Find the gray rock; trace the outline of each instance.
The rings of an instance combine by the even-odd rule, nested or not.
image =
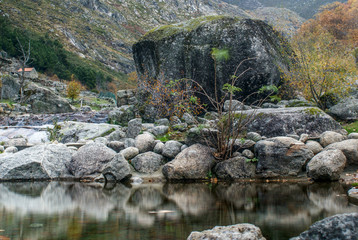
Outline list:
[[[2,78],[2,87],[1,91],[2,95],[1,95],[3,99],[15,99],[20,96],[19,95],[20,89],[20,85],[17,80],[10,76],[7,76]]]
[[[238,225],[224,226],[217,226],[210,230],[206,230],[202,232],[192,232],[187,240],[229,240],[227,239],[236,240],[265,240],[262,234],[260,229],[254,225],[250,224],[236,224]]]
[[[327,131],[323,133],[322,134],[320,137],[320,144],[324,147],[328,146],[328,145],[336,142],[340,142],[346,139],[345,138],[343,135],[336,132],[331,131]]]
[[[108,147],[112,149],[118,153],[119,152],[125,148],[124,146],[124,142],[118,141],[112,141],[108,143],[107,146]]]
[[[172,129],[176,131],[180,131],[183,132],[187,130],[188,126],[188,124],[186,123],[182,123],[178,124],[172,125]]]
[[[105,145],[107,145],[108,141],[106,138],[102,137],[98,137],[94,139],[94,142],[97,143],[101,143]]]
[[[329,239],[356,240],[358,237],[358,213],[348,213],[346,214],[340,214],[330,217],[324,219],[315,223],[306,231],[300,234],[298,237],[292,238],[289,240],[312,240]]]
[[[172,116],[170,119],[170,125],[171,125],[174,126],[172,125],[182,124],[181,119],[180,121],[179,117],[175,116]]]
[[[82,106],[80,109],[81,112],[88,112],[92,111],[92,108],[89,106]]]
[[[323,150],[323,148],[320,144],[320,143],[317,142],[312,140],[310,140],[305,143],[306,147],[312,151],[315,155]]]
[[[253,159],[255,156],[253,152],[247,149],[245,149],[242,153],[243,156],[249,159]]]
[[[358,133],[351,133],[348,135],[348,139],[358,139]]]
[[[276,137],[268,139],[259,141],[255,146],[255,154],[258,158],[257,173],[265,177],[290,176],[297,176],[301,172],[303,167],[314,155],[303,143],[292,138],[286,137]]]
[[[183,146],[182,144],[181,151],[182,151],[187,148],[189,147],[185,144]]]
[[[287,134],[286,137],[288,137],[292,138],[296,140],[299,140],[300,138],[298,135],[294,134]]]
[[[4,152],[5,149],[4,146],[0,145],[0,153]]]
[[[140,154],[135,157],[131,160],[131,162],[135,170],[141,173],[152,173],[158,171],[161,166],[165,163],[164,158],[162,155],[152,152],[147,152]]]
[[[153,123],[143,123],[142,126],[142,131],[146,131],[151,132],[149,131],[155,127],[155,124]]]
[[[182,117],[182,118],[186,124],[187,123],[189,125],[193,125],[197,124],[197,122],[193,115],[188,113],[184,113]]]
[[[154,152],[158,154],[162,154],[164,146],[164,144],[165,143],[160,142],[156,143],[156,144],[153,151]]]
[[[250,66],[253,71],[249,71],[238,81],[237,86],[243,90],[238,95],[243,97],[255,92],[264,85],[279,85],[280,75],[279,67],[286,69],[284,59],[286,55],[277,49],[282,49],[279,36],[271,27],[262,21],[256,20],[220,16],[216,17],[211,16],[200,18],[154,30],[143,36],[141,40],[133,46],[133,56],[139,76],[156,79],[160,76],[169,79],[178,79],[187,78],[192,79],[202,85],[212,98],[215,90],[214,75],[217,79],[217,89],[222,89],[223,85],[229,81],[240,63],[244,60],[251,59],[242,63],[242,69],[246,69]],[[218,61],[215,69],[211,54],[213,46],[218,46],[223,49],[229,49],[230,58],[226,61]],[[219,99],[222,91],[219,91]],[[203,100],[204,104],[208,102]]]
[[[124,140],[125,148],[134,147],[135,147],[135,140],[131,138],[124,138],[126,139],[122,139]]]
[[[343,171],[346,164],[346,158],[341,150],[335,149],[333,150],[326,150],[321,152],[311,159],[307,165],[306,169],[308,177],[312,178],[315,181],[335,181],[340,179],[340,175]]]
[[[236,139],[234,143],[233,142],[233,147],[234,151],[236,151],[246,149],[254,150],[254,147],[256,143],[254,141],[246,139]]]
[[[181,152],[181,148],[183,145],[183,144],[177,141],[171,140],[166,142],[163,148],[162,155],[170,159],[174,158]]]
[[[72,151],[62,144],[50,144],[46,145],[39,145],[25,149],[21,151],[3,156],[0,162],[0,180],[30,180],[51,179],[55,179],[69,177],[69,174],[66,165],[71,161]]]
[[[152,151],[155,145],[155,141],[154,137],[150,134],[144,133],[146,134],[141,134],[136,137],[135,140],[135,147],[138,148],[140,153],[142,153]]]
[[[247,162],[245,157],[239,156],[217,163],[213,170],[218,179],[231,179],[250,178],[255,177],[256,165],[255,163]]]
[[[142,129],[142,119],[138,118],[134,119],[133,119],[128,122],[127,135],[128,138],[133,138],[137,137],[140,133]]]
[[[18,148],[14,146],[9,146],[11,147],[7,147],[4,152],[5,153],[14,153],[18,152]]]
[[[358,203],[358,188],[354,187],[352,188],[348,191],[348,195],[352,200],[353,198],[354,202]]]
[[[104,137],[109,141],[118,141],[126,137],[126,133],[121,130],[118,129],[108,135]]]
[[[77,178],[82,178],[101,173],[101,171],[106,164],[113,160],[117,153],[111,149],[100,143],[91,143],[83,146],[79,148],[77,152],[73,155],[71,160],[68,165],[69,171]]]
[[[217,139],[218,130],[211,128],[203,128],[193,127],[195,128],[191,128],[187,133],[185,143],[186,144],[189,146],[197,143],[205,145],[209,145],[213,147],[216,145]]]
[[[27,139],[20,137],[22,138],[13,138],[8,140],[6,144],[8,146],[26,146],[28,141]]]
[[[255,142],[257,142],[261,140],[262,140],[262,139],[261,135],[255,132],[251,132],[247,133],[247,134],[246,138]]]
[[[333,149],[338,149],[342,151],[345,156],[347,160],[347,166],[353,165],[356,166],[358,165],[358,139],[349,139],[351,140],[347,140],[340,142],[334,143],[327,146],[324,150]]]
[[[106,180],[107,181],[111,182],[120,181],[127,179],[131,177],[131,171],[130,166],[128,162],[123,156],[122,154],[117,154],[109,163],[105,164],[101,170],[102,173]]]
[[[348,121],[354,121],[358,120],[358,99],[356,98],[350,97],[340,101],[339,103],[329,108],[329,113],[331,114],[335,117],[341,120]]]
[[[250,116],[255,116],[253,121],[248,124],[245,130],[259,133],[262,136],[270,137],[285,136],[292,134],[296,135],[307,134],[311,137],[319,137],[324,131],[332,131],[344,133],[345,131],[338,122],[321,110],[317,108],[307,107],[298,107],[294,108],[263,109],[241,111],[238,113]]]
[[[138,148],[132,147],[128,147],[121,151],[121,153],[126,160],[130,160],[139,154],[139,152]]]
[[[108,117],[110,122],[122,125],[127,125],[129,121],[135,118],[135,110],[133,105],[125,105],[120,107],[119,107],[109,112]]]
[[[187,148],[176,156],[175,159],[164,165],[163,170],[162,170],[165,177],[170,180],[201,179],[205,179],[208,173],[215,164],[215,160],[212,154],[212,149],[206,146],[200,144],[196,144]]]
[[[170,122],[167,118],[161,118],[163,119],[159,119],[155,121],[155,124],[161,126],[159,125],[169,126]]]
[[[300,139],[299,137],[299,141],[304,142],[302,143],[306,143],[308,141],[309,137],[309,135],[307,134],[301,134]]]
[[[162,136],[168,133],[169,129],[169,127],[168,126],[160,125],[161,126],[156,126],[149,131],[150,132],[155,136]]]

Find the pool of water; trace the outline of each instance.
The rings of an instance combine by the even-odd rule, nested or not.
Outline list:
[[[155,240],[186,239],[191,231],[201,231],[219,225],[229,225],[241,223],[251,223],[259,226],[267,239],[287,239],[298,235],[316,221],[340,213],[358,212],[358,206],[350,203],[346,194],[348,186],[344,186],[338,183],[326,184],[290,183],[220,183],[215,185],[207,184],[145,184],[137,186],[127,186],[120,184],[103,186],[79,183],[57,182],[43,182],[41,183],[0,183],[0,239],[98,239]]]

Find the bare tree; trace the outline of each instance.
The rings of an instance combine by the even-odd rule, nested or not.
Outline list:
[[[26,50],[25,50],[23,45],[20,40],[16,37],[17,40],[19,44],[22,57],[21,55],[19,58],[20,62],[22,71],[20,77],[20,102],[21,104],[24,100],[24,92],[25,74],[25,69],[30,59],[31,51],[31,43],[29,39],[28,45],[28,49]]]

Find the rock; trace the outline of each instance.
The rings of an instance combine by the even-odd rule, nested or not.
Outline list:
[[[94,139],[98,137],[103,137],[107,136],[116,131],[120,129],[118,125],[114,125],[102,123],[98,124],[92,123],[78,122],[70,121],[60,122],[59,124],[61,128],[60,133],[64,135],[61,141],[64,143],[72,142],[76,142],[81,139],[84,140],[89,140]]]
[[[247,149],[245,149],[242,153],[243,156],[249,159],[253,159],[255,156],[253,152]]]
[[[344,214],[340,214],[326,218],[313,224],[308,230],[300,234],[298,237],[292,238],[289,240],[302,240],[325,239],[337,239],[352,240],[356,240],[358,236],[358,213],[348,213]]]
[[[27,139],[26,139],[22,137],[18,138],[13,138],[8,140],[6,145],[9,146],[27,146],[27,141],[28,143]]]
[[[7,147],[4,152],[5,153],[14,153],[18,152],[18,148],[14,146],[9,146],[11,147]]]
[[[131,160],[131,162],[136,171],[140,172],[141,173],[152,173],[157,171],[165,162],[164,163],[164,158],[162,155],[152,152],[146,152],[141,154],[140,154],[135,157]]]
[[[358,133],[351,133],[348,135],[348,139],[358,139]]]
[[[134,147],[135,147],[135,140],[130,138],[124,138],[126,139],[122,139],[124,140],[125,148]]]
[[[3,156],[0,160],[0,180],[30,180],[57,179],[70,177],[66,165],[71,161],[72,151],[62,144],[47,144],[45,145],[39,145],[25,149],[21,151]]]
[[[219,179],[234,179],[247,178],[251,178],[255,177],[256,165],[255,163],[247,162],[245,157],[239,156],[240,157],[236,157],[220,162],[214,167],[213,172],[217,177]]]
[[[358,99],[353,97],[349,97],[347,98],[342,100],[337,104],[329,108],[329,113],[335,117],[336,118],[345,121],[354,121],[358,120]]]
[[[106,180],[107,181],[111,182],[120,181],[127,179],[131,177],[131,171],[130,166],[128,162],[123,156],[122,154],[117,154],[109,163],[105,164],[101,170],[102,173]]]
[[[79,148],[77,152],[73,155],[71,160],[67,166],[70,172],[77,178],[82,178],[101,173],[102,168],[108,163],[116,156],[116,152],[111,149],[100,143],[91,143],[83,146]]]
[[[348,191],[348,195],[350,198],[351,199],[356,203],[358,203],[358,188],[354,187],[352,188]]]
[[[107,146],[108,147],[112,149],[118,153],[119,152],[124,149],[125,149],[124,144],[124,142],[118,141],[112,141],[108,143]]]
[[[346,158],[341,150],[336,149],[334,150],[326,150],[321,152],[311,159],[307,165],[306,169],[308,177],[312,178],[315,181],[336,181],[340,179],[340,175],[343,171],[346,164]]]
[[[167,79],[192,79],[200,84],[210,96],[214,97],[215,86],[214,75],[217,79],[217,89],[222,89],[223,85],[229,81],[240,63],[244,60],[251,59],[243,62],[238,74],[245,69],[254,69],[249,71],[237,81],[237,86],[243,90],[237,94],[242,98],[258,90],[265,85],[278,85],[280,80],[279,65],[282,69],[287,67],[284,59],[286,55],[282,49],[279,35],[268,25],[264,21],[221,16],[205,16],[185,22],[158,28],[148,32],[133,47],[133,56],[139,76],[157,80],[160,75]],[[215,69],[211,53],[214,46],[220,49],[228,49],[229,58],[225,61],[217,61]],[[204,98],[203,103],[209,103]],[[221,98],[221,90],[218,97]]]
[[[248,110],[253,109],[249,106],[245,105],[241,102],[237,100],[232,100],[231,112],[232,111]],[[229,111],[230,101],[231,100],[226,100],[224,103],[224,111],[228,112]]]
[[[0,153],[4,152],[5,149],[4,146],[0,145]]]
[[[19,97],[20,88],[20,84],[14,78],[10,76],[6,76],[2,78],[2,82],[1,95],[2,99],[15,99]]]
[[[156,144],[153,151],[154,152],[158,154],[162,154],[164,146],[164,144],[165,143],[160,142],[156,143]]]
[[[254,147],[256,143],[254,141],[246,139],[236,139],[234,143],[233,142],[233,147],[234,151],[246,149],[254,150]]]
[[[196,144],[187,148],[177,155],[175,159],[164,165],[163,170],[162,170],[165,177],[169,180],[178,180],[201,179],[206,179],[207,175],[216,162],[212,154],[212,149],[206,146],[200,144]]]
[[[168,119],[166,118],[161,118],[163,119],[159,119],[155,121],[155,124],[161,126],[159,125],[169,126],[170,123]]]
[[[201,128],[196,127],[189,129],[188,133],[187,131],[185,143],[186,144],[189,146],[198,143],[204,145],[209,145],[213,147],[215,146],[217,142],[217,138],[218,130],[211,128]]]
[[[300,139],[299,137],[299,141],[304,142],[302,143],[306,143],[308,141],[309,137],[309,135],[307,134],[301,134]]]
[[[185,132],[187,129],[188,128],[188,124],[186,123],[182,123],[178,124],[172,125],[172,129],[176,131]]]
[[[308,141],[307,141],[305,145],[306,145],[306,147],[312,151],[315,155],[323,150],[323,148],[319,143],[315,141],[310,140]]]
[[[155,141],[154,137],[150,134],[145,133],[147,134],[142,134],[138,135],[135,139],[135,147],[137,147],[138,148],[140,153],[142,153],[152,151],[155,145]]]
[[[174,158],[181,152],[181,148],[183,145],[183,144],[177,141],[171,140],[166,142],[163,148],[162,155],[170,159]]]
[[[133,98],[135,98],[135,89],[127,89],[123,90],[118,90],[117,93],[117,102],[118,106],[129,105],[134,104]]]
[[[98,137],[94,139],[94,142],[97,143],[101,143],[105,145],[107,145],[108,141],[106,138],[102,137]]]
[[[257,173],[265,177],[290,176],[297,176],[301,172],[304,165],[314,156],[311,150],[310,150],[301,142],[292,138],[286,137],[276,137],[268,139],[259,141],[255,146],[255,154],[258,158]]]
[[[142,119],[138,118],[134,119],[133,119],[128,122],[127,135],[128,138],[133,138],[137,137],[140,133],[142,129]]]
[[[92,108],[89,106],[82,106],[81,108],[80,106],[80,111],[83,112],[88,112],[92,111]]]
[[[358,165],[358,139],[349,139],[351,140],[346,140],[341,142],[337,142],[329,145],[323,150],[334,149],[338,149],[342,151],[345,156],[347,160],[347,166],[353,165],[356,166]]]
[[[257,142],[261,140],[262,140],[262,139],[261,135],[255,132],[249,132],[248,134],[247,132],[246,138],[255,142]]]
[[[128,147],[121,151],[121,153],[126,160],[129,160],[133,158],[139,154],[139,152],[138,148],[134,147]]]
[[[186,124],[187,123],[189,125],[193,125],[197,124],[197,122],[193,115],[192,115],[188,113],[184,113],[182,117],[182,118]]]
[[[109,141],[117,141],[121,140],[126,137],[126,133],[125,133],[121,130],[118,129],[108,135],[104,137]]]
[[[127,125],[129,121],[135,118],[135,110],[133,105],[125,105],[120,107],[119,107],[109,112],[108,117],[110,122],[122,125]]]
[[[294,134],[287,134],[286,137],[288,137],[292,138],[296,140],[299,140],[300,137],[298,135]]]
[[[182,151],[187,148],[189,147],[185,144],[183,146],[182,144],[181,151]]]
[[[173,125],[171,126],[175,125],[182,124],[181,119],[180,121],[179,117],[175,116],[172,116],[170,119],[170,125]]]
[[[210,230],[206,230],[202,232],[192,232],[188,238],[187,240],[226,240],[230,239],[235,240],[265,240],[265,239],[262,235],[260,228],[256,227],[255,225],[249,224],[236,224],[238,225],[224,226],[217,226]]]
[[[163,126],[156,126],[152,129],[148,132],[150,132],[155,136],[163,136],[168,133],[169,129],[169,127],[167,126],[161,125]]]
[[[254,120],[247,125],[246,130],[259,133],[262,136],[270,137],[285,136],[292,134],[298,135],[307,134],[311,137],[319,137],[324,131],[333,131],[343,133],[346,131],[334,119],[318,108],[306,107],[298,107],[296,108],[290,108],[260,109],[241,111],[239,113],[247,116],[251,116],[255,115]]]
[[[34,114],[45,113],[63,113],[74,112],[69,102],[51,90],[40,86],[32,82],[30,82],[28,86],[24,90],[24,95],[27,103],[31,105],[32,111]]]
[[[323,133],[322,134],[320,137],[320,144],[324,147],[328,146],[328,145],[336,142],[340,142],[346,139],[345,138],[343,135],[336,132],[331,131],[327,131]]]

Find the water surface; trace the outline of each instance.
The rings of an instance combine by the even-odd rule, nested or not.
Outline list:
[[[102,186],[79,183],[55,182],[43,183],[0,183],[0,239],[113,239],[168,240],[186,239],[191,231],[201,231],[219,225],[229,225],[241,223],[251,223],[259,226],[267,239],[287,239],[298,235],[316,221],[340,213],[358,212],[358,207],[348,201],[345,187],[337,183],[328,184],[278,183],[223,183],[215,185],[205,184],[153,184],[134,186],[126,186],[121,184]]]

